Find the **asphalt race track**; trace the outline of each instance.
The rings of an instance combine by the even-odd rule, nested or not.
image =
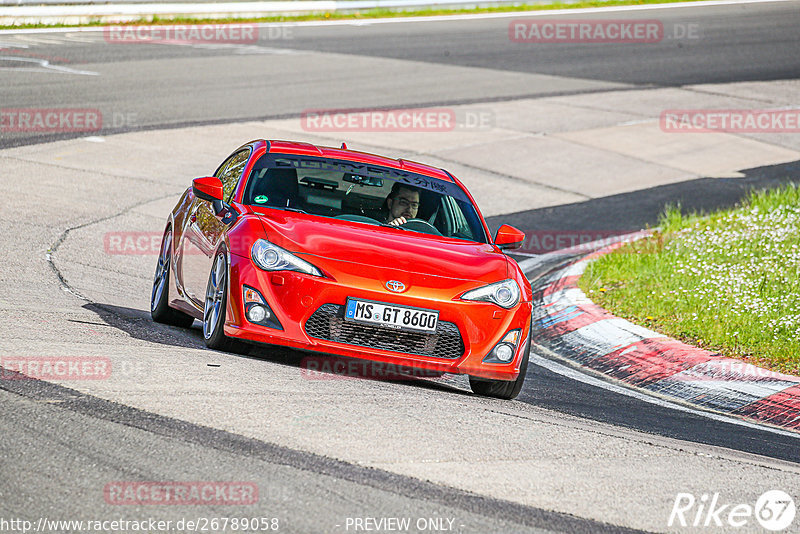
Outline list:
[[[800,499],[800,442],[796,435],[654,403],[607,389],[598,377],[580,377],[561,364],[536,355],[519,399],[505,402],[473,396],[463,379],[385,381],[304,374],[301,353],[260,348],[248,356],[207,351],[198,324],[188,331],[151,323],[147,307],[156,254],[149,248],[121,254],[108,246],[110,235],[160,235],[166,214],[193,177],[207,174],[238,145],[256,137],[300,139],[417,159],[447,167],[466,182],[494,229],[504,221],[523,229],[562,232],[629,231],[653,224],[663,204],[678,201],[693,209],[732,205],[751,188],[781,184],[800,177],[800,140],[796,134],[664,134],[657,126],[662,109],[797,107],[800,93],[800,2],[763,2],[554,16],[550,18],[660,20],[666,32],[662,42],[641,44],[538,44],[509,42],[508,27],[513,17],[263,27],[257,43],[123,44],[106,42],[102,32],[0,33],[2,109],[94,109],[102,119],[101,130],[47,132],[0,130],[2,248],[5,264],[0,274],[0,357],[107,357],[113,370],[108,380],[38,382],[5,373],[0,381],[0,528],[3,520],[146,520],[181,521],[241,517],[267,518],[281,532],[384,532],[761,532],[753,517],[744,529],[667,525],[677,494],[718,495],[721,503],[754,505],[764,491],[781,490]],[[450,107],[462,123],[453,131],[430,133],[321,131],[305,126],[299,116],[309,109]],[[103,490],[126,481],[236,481],[258,487],[257,503],[185,505],[117,504]],[[521,254],[533,281],[567,256],[545,263]],[[82,532],[88,528],[50,526],[39,531]],[[409,518],[411,527],[402,530],[390,518]],[[799,519],[786,531],[800,531]]]
[[[659,10],[572,15],[572,19],[657,19],[663,23],[664,40],[646,45],[616,44],[528,44],[508,41],[508,25],[515,17],[441,22],[376,24],[368,21],[330,26],[293,26],[262,28],[258,43],[212,43],[193,46],[106,43],[103,33],[0,34],[0,44],[6,48],[0,64],[14,82],[4,85],[3,98],[7,107],[87,106],[104,111],[104,128],[114,131],[295,116],[308,109],[418,106],[508,100],[546,95],[600,92],[613,88],[667,87],[693,84],[796,79],[800,73],[800,59],[796,53],[798,13],[795,2]],[[47,61],[83,74],[41,75],[48,69],[30,60]],[[30,135],[4,135],[2,147],[30,141]],[[102,76],[88,74],[101,69]]]

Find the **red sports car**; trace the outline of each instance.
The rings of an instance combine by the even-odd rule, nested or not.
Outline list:
[[[406,160],[296,142],[256,140],[240,147],[220,165],[212,177],[196,178],[168,217],[151,296],[151,313],[154,321],[188,327],[195,318],[202,321],[205,343],[213,349],[234,350],[241,342],[280,345],[321,353],[366,359],[428,372],[468,374],[474,393],[503,398],[514,398],[522,388],[530,349],[531,287],[516,262],[502,252],[520,246],[525,234],[504,224],[493,237],[466,188],[448,171]]]

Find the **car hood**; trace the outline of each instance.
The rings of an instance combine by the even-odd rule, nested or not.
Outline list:
[[[268,214],[258,213],[268,240],[296,254],[314,256],[335,261],[343,269],[342,263],[352,263],[363,266],[375,267],[383,272],[387,270],[461,280],[479,281],[489,283],[508,277],[508,258],[491,245],[456,239],[444,238],[421,233],[296,213],[271,210]],[[323,267],[310,258],[306,257],[309,261]]]

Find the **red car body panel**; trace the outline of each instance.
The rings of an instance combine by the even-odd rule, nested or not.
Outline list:
[[[474,206],[474,200],[456,178],[443,170],[421,164],[342,149],[319,147],[303,143],[258,140],[244,146],[252,151],[230,203],[241,214],[229,228],[211,213],[210,202],[195,198],[189,187],[170,215],[168,231],[173,231],[169,305],[202,320],[203,314],[202,290],[217,250],[227,250],[229,270],[227,309],[224,331],[227,336],[252,342],[271,344],[436,371],[467,374],[488,379],[515,380],[530,333],[532,289],[519,267],[494,244],[455,239],[264,207],[241,205],[247,178],[255,162],[266,152],[324,157],[402,169],[459,185]],[[440,311],[439,320],[457,325],[465,350],[459,358],[447,359],[336,342],[310,336],[304,325],[322,304],[344,305],[349,297]],[[262,237],[315,265],[323,274],[324,278],[292,271],[265,271],[256,265],[250,254],[251,245]],[[521,290],[520,302],[509,310],[488,302],[465,301],[459,298],[464,292],[509,278],[516,280]],[[258,289],[284,329],[280,330],[251,323],[245,318],[242,285]],[[519,329],[522,334],[513,359],[508,363],[487,363],[483,360],[509,331]],[[385,285],[390,279],[402,282],[407,289],[399,294],[388,291]],[[490,236],[487,225],[478,211],[486,236]]]

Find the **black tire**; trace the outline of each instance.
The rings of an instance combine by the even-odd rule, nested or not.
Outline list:
[[[516,398],[521,390],[525,380],[531,347],[530,336],[525,345],[526,346],[522,361],[520,365],[520,372],[516,380],[509,381],[480,379],[470,376],[469,380],[472,391],[478,395],[493,397],[506,400],[510,400]]]
[[[156,322],[186,328],[190,327],[194,321],[194,317],[169,307],[168,301],[170,278],[172,232],[168,229],[162,240],[161,250],[156,268],[151,296],[151,318]]]
[[[250,351],[250,346],[237,340],[226,336],[224,332],[224,326],[227,310],[228,286],[228,269],[226,252],[222,249],[215,257],[209,277],[204,305],[203,320],[203,335],[206,346],[212,349],[229,352],[246,353]]]

